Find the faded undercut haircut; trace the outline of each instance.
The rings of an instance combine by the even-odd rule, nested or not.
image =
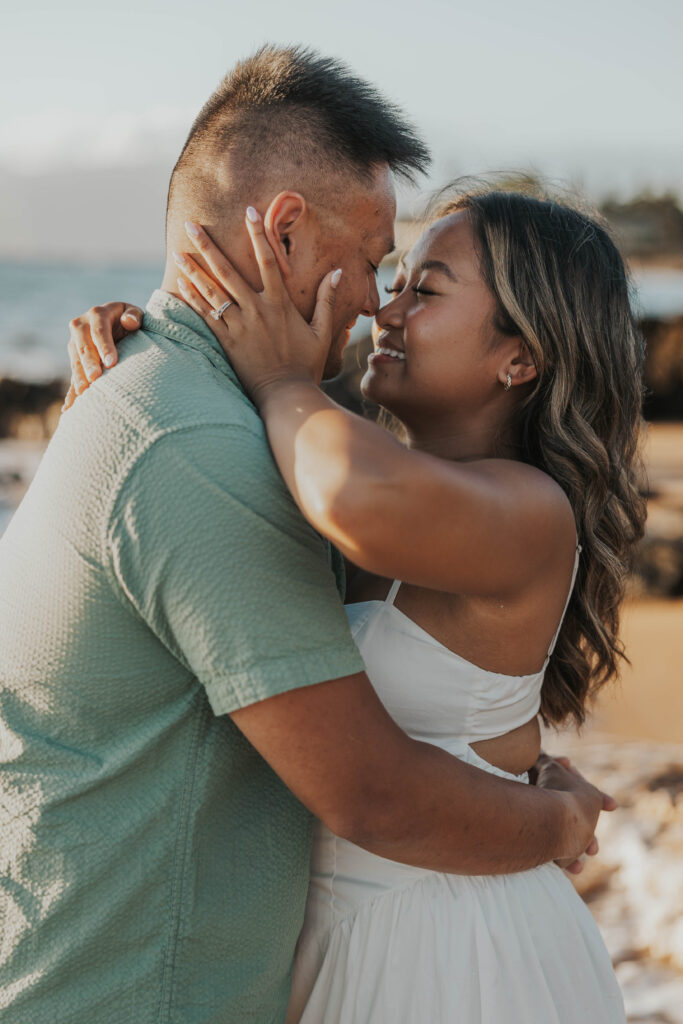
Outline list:
[[[218,211],[257,196],[272,183],[281,188],[334,191],[339,174],[369,183],[377,165],[386,164],[394,174],[412,182],[429,164],[428,150],[399,108],[385,99],[373,86],[354,75],[342,62],[302,47],[277,47],[267,44],[252,56],[238,63],[226,76],[198,114],[171,176],[166,221],[177,207],[192,208],[196,216]],[[331,180],[335,183],[332,190],[324,186]]]

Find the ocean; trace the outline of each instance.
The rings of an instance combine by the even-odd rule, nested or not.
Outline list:
[[[69,365],[67,355],[68,321],[92,306],[112,300],[123,299],[142,306],[162,278],[162,267],[158,265],[126,265],[13,263],[0,261],[0,376],[35,382],[69,377]],[[648,315],[665,317],[683,313],[683,269],[649,268],[635,274],[640,311]],[[369,333],[369,321],[361,316],[352,334],[352,341]],[[388,283],[393,272],[390,268],[380,270],[380,287]]]
[[[0,262],[0,375],[36,383],[70,376],[67,349],[69,320],[93,306],[111,300],[124,299],[143,306],[162,277],[162,267],[153,265],[86,265],[22,263]]]

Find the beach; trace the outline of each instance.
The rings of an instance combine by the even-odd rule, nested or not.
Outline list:
[[[551,752],[568,754],[589,779],[616,797],[619,809],[602,817],[597,830],[602,850],[573,881],[598,922],[610,952],[626,1002],[629,1022],[644,1024],[683,1024],[683,671],[683,423],[656,423],[650,424],[645,446],[649,517],[647,532],[623,610],[621,635],[630,664],[624,664],[620,681],[606,686],[579,737],[573,730],[544,733],[544,747]],[[58,420],[64,384],[34,385],[0,380],[11,400],[0,411],[0,426],[5,422],[7,436],[0,439],[0,535],[4,531],[36,471],[49,437]]]
[[[630,664],[624,666],[621,680],[607,687],[599,698],[593,714],[585,730],[586,736],[596,733],[608,735],[615,740],[650,740],[655,742],[683,744],[683,599],[632,599],[627,602],[623,611],[621,635]]]

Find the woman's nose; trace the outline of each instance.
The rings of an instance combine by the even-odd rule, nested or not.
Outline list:
[[[391,327],[400,328],[403,326],[403,312],[400,302],[400,296],[396,296],[376,311],[375,318],[375,322],[379,329]]]

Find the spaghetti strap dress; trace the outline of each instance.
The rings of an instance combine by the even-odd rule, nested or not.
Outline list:
[[[507,875],[463,876],[420,869],[377,856],[337,836],[320,823],[316,825],[306,915],[296,954],[287,1024],[625,1024],[624,1005],[610,959],[592,916],[563,871],[553,863]],[[483,670],[445,647],[394,605],[400,582],[395,580],[386,599],[346,606],[352,631],[365,662],[369,678],[392,717],[411,737],[437,745],[481,770],[527,785],[529,777],[511,775],[479,757],[470,744],[503,734],[529,721],[539,711],[542,677],[558,636],[562,618],[541,671],[533,675],[513,676]],[[579,547],[563,619],[578,570]]]

